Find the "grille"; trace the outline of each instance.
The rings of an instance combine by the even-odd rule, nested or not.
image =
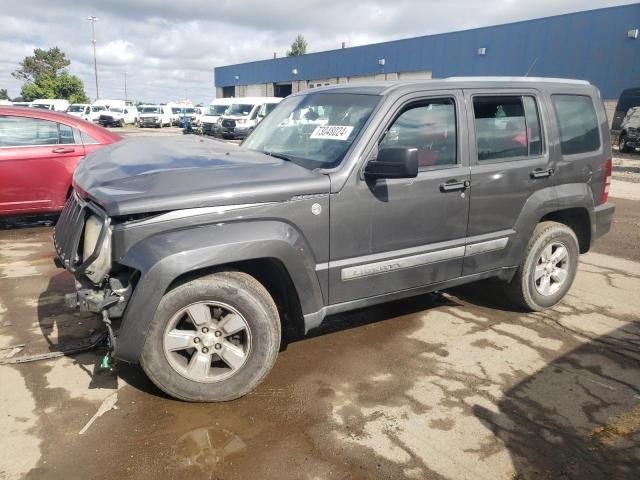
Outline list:
[[[225,119],[222,122],[222,126],[225,127],[229,128],[233,128],[237,125],[236,124],[235,120]]]
[[[73,271],[80,264],[81,260],[79,253],[79,246],[84,226],[86,211],[85,205],[80,203],[75,194],[71,194],[55,226],[53,237],[54,244],[58,257],[65,268]]]

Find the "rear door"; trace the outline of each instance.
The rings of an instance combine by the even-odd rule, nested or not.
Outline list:
[[[18,116],[0,116],[0,213],[6,214],[51,211],[59,210],[63,207],[77,161],[84,155],[84,148],[73,128],[67,125],[51,121]]]
[[[535,90],[465,90],[469,122],[471,162],[471,176],[470,205],[467,246],[462,275],[470,275],[505,266],[505,250],[510,242],[514,241],[516,222],[528,199],[538,191],[553,186],[554,163],[546,142],[548,127],[542,119],[547,118],[549,113],[541,94]],[[554,195],[553,189],[549,188],[550,195]]]

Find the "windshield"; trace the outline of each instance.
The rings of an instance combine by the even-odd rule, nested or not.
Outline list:
[[[276,103],[264,103],[260,108],[260,112],[259,110],[258,116],[262,117],[266,117],[267,115],[273,111],[278,104]]]
[[[233,116],[248,116],[255,105],[249,104],[232,104],[226,112],[226,115]]]
[[[103,106],[92,106],[92,111],[97,112],[106,110],[105,109],[105,107]]]
[[[32,104],[31,106],[34,108],[46,109],[50,109],[50,105],[48,104]]]
[[[67,111],[70,112],[84,112],[85,106],[83,105],[72,105],[70,106],[69,106]]]
[[[121,113],[123,112],[123,109],[121,108],[112,108],[114,107],[110,108],[111,113],[112,112]]]
[[[211,105],[208,110],[207,115],[212,116],[219,116],[224,115],[228,107],[228,105]]]
[[[184,112],[186,112],[186,114],[192,114],[196,113],[196,112],[195,108],[186,108],[185,107]]]
[[[246,139],[241,148],[284,157],[307,168],[331,168],[338,165],[366,123],[379,100],[380,96],[336,93],[316,93],[292,97],[282,101],[276,109],[260,123],[254,132]]]
[[[626,127],[635,128],[640,128],[640,107],[634,107],[629,109],[623,121],[623,125]]]
[[[176,114],[181,112],[181,108],[179,107],[172,107],[171,109],[173,114]]]
[[[160,108],[158,107],[142,107],[142,110],[141,108],[140,113],[160,113]]]

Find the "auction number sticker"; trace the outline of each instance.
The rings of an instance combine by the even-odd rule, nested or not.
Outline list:
[[[335,126],[328,125],[324,126],[317,126],[309,138],[314,139],[326,139],[339,140],[346,141],[354,128],[353,126]]]

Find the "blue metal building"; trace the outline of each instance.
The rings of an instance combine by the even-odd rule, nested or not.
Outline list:
[[[217,96],[281,95],[319,85],[369,79],[411,78],[411,72],[415,72],[414,78],[421,76],[439,78],[453,76],[484,75],[510,75],[548,76],[586,79],[598,87],[604,100],[616,100],[623,89],[640,86],[640,2],[629,5],[599,9],[470,30],[425,36],[369,45],[219,67],[214,71]]]

